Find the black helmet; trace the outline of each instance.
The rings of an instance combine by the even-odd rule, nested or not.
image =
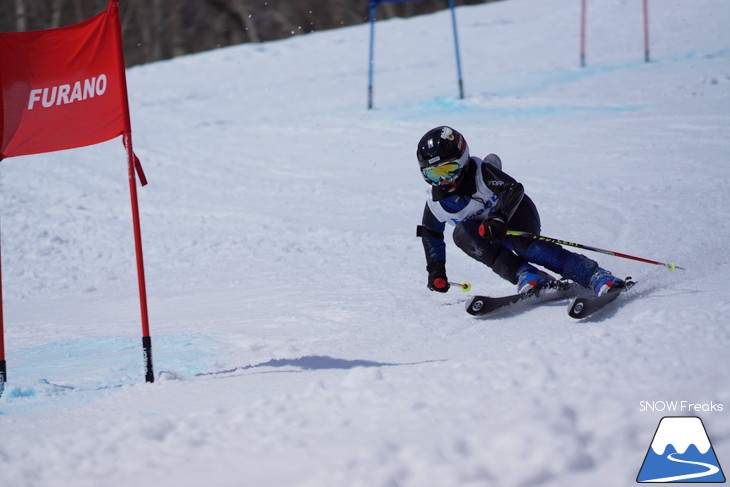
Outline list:
[[[422,175],[426,182],[434,186],[455,186],[460,178],[469,159],[469,151],[468,146],[462,134],[449,126],[440,126],[428,131],[419,142],[417,150],[417,156]]]

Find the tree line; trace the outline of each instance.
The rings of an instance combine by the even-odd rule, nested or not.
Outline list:
[[[369,20],[368,0],[120,0],[120,11],[127,66],[131,66],[241,43],[269,41],[312,32],[363,23]],[[109,0],[2,0],[0,4],[0,32],[13,32],[54,28],[79,22],[104,10]],[[448,0],[422,0],[393,3],[383,3],[378,6],[376,18],[409,17],[448,8]],[[458,0],[457,5],[478,4],[496,0]]]

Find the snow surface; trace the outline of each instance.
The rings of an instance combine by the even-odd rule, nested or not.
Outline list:
[[[128,75],[135,147],[150,181],[140,198],[156,383],[144,383],[126,160],[120,140],[64,152],[5,160],[0,166],[0,201],[8,383],[0,402],[0,484],[5,487],[86,486],[610,486],[632,485],[662,415],[701,415],[721,464],[730,464],[729,262],[730,126],[730,9],[727,0],[667,0],[651,2],[651,64],[643,61],[641,1],[589,1],[586,69],[578,66],[579,1],[511,0],[457,9],[467,99],[459,101],[449,12],[382,22],[376,28],[375,110],[366,110],[368,27],[364,25],[262,44],[233,47],[130,69]],[[687,267],[683,272],[600,254],[589,254],[617,274],[640,281],[620,305],[579,323],[567,317],[564,301],[490,320],[472,319],[463,310],[466,296],[456,289],[443,296],[427,290],[423,249],[415,234],[427,189],[416,169],[415,144],[426,130],[445,123],[462,130],[475,154],[499,153],[506,171],[524,183],[542,212],[543,234]],[[452,281],[471,281],[475,292],[501,294],[514,289],[449,244],[447,268]],[[724,405],[723,411],[646,409],[642,400]]]

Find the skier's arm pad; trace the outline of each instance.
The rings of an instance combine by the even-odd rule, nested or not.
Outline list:
[[[484,179],[488,188],[499,196],[498,209],[498,214],[504,217],[505,221],[509,221],[524,197],[525,193],[523,185],[507,174],[493,166],[485,164],[482,167]]]
[[[445,262],[446,258],[446,253],[444,235],[445,224],[437,219],[430,210],[427,203],[425,206],[421,225],[417,226],[417,235],[421,237],[427,263],[438,261]]]
[[[416,235],[418,237],[424,237],[433,238],[444,239],[444,235],[443,232],[438,232],[430,229],[422,225],[418,225]]]

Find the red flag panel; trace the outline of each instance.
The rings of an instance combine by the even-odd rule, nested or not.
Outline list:
[[[0,158],[40,153],[90,145],[105,141],[130,131],[122,46],[119,30],[119,13],[117,4],[112,0],[107,10],[83,22],[66,27],[39,31],[0,34],[0,108],[2,112],[0,131]]]

